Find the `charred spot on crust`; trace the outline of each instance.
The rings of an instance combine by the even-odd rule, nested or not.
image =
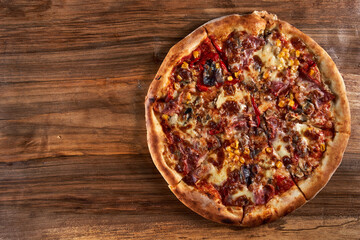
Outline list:
[[[222,218],[221,222],[227,224],[234,224],[236,223],[232,220],[227,218],[223,219]]]
[[[162,78],[161,74],[160,76],[158,76],[154,79],[159,80]]]
[[[272,216],[271,215],[269,216],[264,219],[263,219],[262,223],[264,224],[265,223],[271,222],[271,218]]]

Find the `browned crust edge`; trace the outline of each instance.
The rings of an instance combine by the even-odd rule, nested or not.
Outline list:
[[[182,203],[195,212],[207,219],[220,223],[232,225],[241,226],[241,222],[243,217],[243,207],[234,208],[228,208],[224,206],[221,202],[218,202],[208,197],[207,195],[200,192],[194,188],[188,185],[181,181],[178,185],[174,186],[168,186],[171,190]],[[228,211],[231,209],[232,212]]]
[[[306,203],[306,200],[300,190],[295,185],[287,191],[280,195],[273,198],[266,204],[261,206],[257,206],[245,207],[244,217],[242,221],[243,226],[251,227],[259,225],[265,223],[271,222],[279,218],[284,216],[298,208]]]
[[[304,194],[307,200],[314,198],[321,189],[326,186],[327,183],[336,170],[340,164],[349,138],[349,134],[345,133],[337,133],[332,141],[328,145],[324,156],[321,165],[317,167],[310,177],[305,180],[299,181],[297,184],[298,186]]]
[[[245,31],[249,33],[254,35],[258,35],[262,33],[266,26],[266,21],[262,17],[258,15],[253,13],[254,14],[244,15],[235,14],[226,16],[211,20],[203,25],[206,29],[209,36],[214,36],[216,39],[221,41],[227,38],[229,34],[233,32],[234,30]]]
[[[167,84],[173,68],[176,63],[183,57],[191,53],[207,36],[205,29],[201,27],[199,27],[171,48],[166,56],[150,86],[145,101],[145,113],[147,133],[147,139],[149,150],[155,165],[168,184],[173,185],[177,184],[182,179],[181,175],[167,165],[163,156],[164,146],[166,139],[159,122],[155,116],[152,108],[152,104],[156,96],[165,94],[164,90]]]

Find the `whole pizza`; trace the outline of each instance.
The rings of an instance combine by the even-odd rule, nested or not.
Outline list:
[[[253,226],[274,220],[289,213],[313,198],[326,184],[340,163],[350,134],[350,113],[343,80],[332,59],[315,41],[291,25],[278,19],[276,15],[256,11],[249,15],[232,15],[219,18],[204,24],[171,48],[150,86],[145,103],[148,146],[154,163],[178,199],[191,209],[204,217],[220,223],[244,226]]]

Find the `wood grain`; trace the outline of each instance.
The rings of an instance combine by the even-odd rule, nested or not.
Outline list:
[[[360,147],[360,87],[359,83],[360,57],[359,31],[360,1],[192,1],[36,0],[1,0],[0,8],[0,152],[0,239],[221,239],[254,237],[272,239],[286,238],[303,239],[358,239],[360,235]],[[276,222],[252,229],[233,228],[210,222],[190,211],[175,198],[152,163],[146,144],[143,101],[150,83],[170,47],[197,27],[207,21],[217,17],[233,13],[248,13],[254,10],[266,10],[291,23],[315,39],[333,58],[344,78],[352,112],[352,134],[342,164],[328,184],[316,198],[290,215]]]

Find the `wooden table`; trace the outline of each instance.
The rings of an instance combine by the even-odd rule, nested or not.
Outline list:
[[[360,237],[359,213],[360,209],[360,91],[359,79],[360,63],[359,27],[360,23],[360,1],[354,1],[244,1],[156,1],[76,0],[2,0],[0,4],[0,173],[0,239],[198,239],[215,238],[224,239],[258,237],[269,239],[287,238],[298,239],[355,239]],[[276,13],[282,19],[291,23],[315,39],[332,56],[343,76],[347,87],[352,115],[352,135],[341,165],[329,183],[316,198],[290,215],[273,223],[251,229],[244,229],[216,224],[204,219],[183,206],[169,190],[165,182],[153,164],[147,148],[143,102],[147,89],[169,48],[201,24],[214,18],[233,13],[249,13],[256,9]]]

